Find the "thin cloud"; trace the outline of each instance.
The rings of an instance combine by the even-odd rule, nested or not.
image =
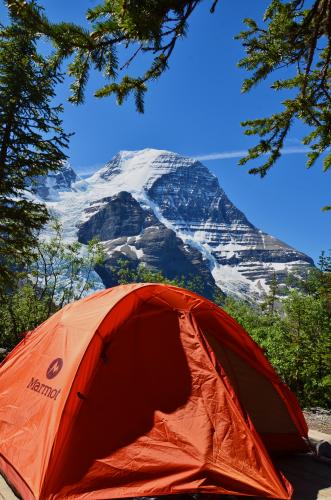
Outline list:
[[[232,151],[220,152],[202,155],[194,156],[198,160],[204,161],[211,160],[220,160],[234,158],[242,158],[248,154],[248,150],[238,150],[236,151]],[[281,150],[281,153],[285,155],[288,154],[304,154],[310,151],[310,148],[301,146],[295,146],[291,147],[286,147]]]

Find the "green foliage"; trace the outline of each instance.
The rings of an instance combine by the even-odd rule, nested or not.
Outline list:
[[[11,12],[20,17],[27,23],[51,39],[56,49],[54,64],[58,65],[66,58],[72,55],[73,59],[69,66],[69,73],[73,78],[71,102],[82,103],[89,72],[91,68],[101,71],[108,82],[94,94],[99,98],[114,94],[121,105],[129,95],[133,94],[137,110],[142,113],[144,109],[144,96],[149,82],[158,79],[168,67],[168,62],[178,40],[185,36],[189,18],[201,0],[104,0],[94,7],[87,10],[86,16],[91,25],[91,30],[88,32],[80,26],[68,23],[51,23],[41,11],[36,8],[35,4],[19,0],[8,0],[7,4]],[[141,76],[126,75],[125,72],[136,58],[145,55],[148,68]],[[215,10],[218,0],[211,2],[211,13]],[[124,55],[123,60],[119,61],[119,52]]]
[[[62,129],[60,115],[63,107],[51,105],[55,94],[54,87],[62,79],[57,70],[51,65],[49,61],[38,53],[36,45],[39,36],[19,19],[13,16],[9,27],[0,26],[0,199],[0,288],[7,286],[13,277],[13,271],[23,265],[29,256],[30,252],[36,241],[35,236],[36,232],[46,221],[48,217],[46,209],[42,204],[34,202],[28,197],[27,192],[32,191],[35,177],[58,169],[66,158],[63,150],[67,145],[68,137]]]
[[[301,398],[305,398],[309,405],[315,406],[321,403],[331,405],[331,391],[326,391],[327,379],[331,372],[331,317],[326,310],[322,299],[303,295],[295,291],[290,294],[284,304],[285,318],[284,322],[285,332],[287,342],[282,344],[287,365],[281,374],[285,373],[289,384]]]
[[[52,312],[52,308],[54,303],[60,308],[67,303],[79,299],[96,284],[95,277],[93,273],[94,267],[102,262],[105,257],[103,249],[100,244],[96,239],[91,239],[86,248],[78,242],[68,243],[63,243],[63,234],[61,224],[57,221],[53,221],[50,228],[52,232],[52,237],[47,240],[42,240],[37,243],[37,259],[27,268],[26,273],[38,296],[43,299],[47,296],[49,307],[48,315]]]
[[[86,247],[78,243],[64,243],[62,229],[59,223],[54,221],[51,228],[52,234],[49,239],[38,242],[34,258],[20,273],[20,279],[19,286],[14,289],[0,290],[0,347],[10,350],[23,336],[28,331],[34,328],[44,321],[52,314],[69,302],[79,299],[89,291],[96,283],[93,271],[95,266],[103,261],[105,257],[102,246],[95,240],[91,240]]]
[[[166,278],[160,271],[153,271],[143,265],[134,266],[125,258],[119,258],[116,263],[116,265],[111,268],[113,275],[114,282],[118,284],[137,283],[164,283],[188,289],[200,295],[204,295],[205,288],[205,284],[201,276],[191,276],[189,277],[179,276],[173,279]],[[217,288],[214,298],[220,301],[225,296]]]
[[[327,407],[331,407],[331,321],[330,296],[331,258],[322,254],[321,262],[325,268],[311,270],[305,279],[291,278],[290,285],[292,289],[286,297],[278,301],[277,308],[273,286],[263,305],[254,305],[230,298],[226,299],[224,308],[245,328],[252,337],[264,350],[269,360],[283,380],[296,394],[303,406],[310,407],[318,405]]]
[[[239,66],[252,73],[245,81],[242,88],[243,92],[248,91],[279,69],[286,67],[294,70],[293,76],[285,79],[275,80],[271,86],[275,91],[288,90],[293,97],[284,100],[282,111],[265,118],[245,121],[242,125],[247,128],[245,134],[250,135],[257,135],[261,138],[259,143],[249,150],[248,155],[239,162],[242,164],[268,154],[267,160],[259,167],[250,169],[250,173],[259,174],[263,177],[280,156],[284,141],[293,123],[297,118],[312,130],[302,139],[303,144],[309,146],[307,167],[311,167],[322,153],[327,151],[331,142],[331,105],[330,82],[331,72],[330,68],[331,52],[331,6],[329,0],[316,0],[305,8],[306,0],[292,0],[288,1],[272,0],[265,13],[263,28],[251,19],[244,20],[248,28],[236,37],[241,40],[246,51],[246,57],[240,61]],[[324,171],[328,170],[331,164],[331,153],[324,156]]]
[[[321,300],[326,311],[331,314],[331,252],[328,256],[323,251],[319,257],[318,267],[310,270],[304,280],[294,276],[289,276],[288,282],[289,290],[294,288],[298,290],[304,295],[308,295]]]
[[[202,296],[206,296],[206,284],[202,276],[197,275],[185,276],[177,276],[171,279],[165,276],[159,271],[155,271],[150,269],[143,264],[136,265],[125,257],[117,259],[116,265],[112,265],[111,269],[114,284],[141,283],[163,283],[172,285],[187,289]],[[217,304],[220,305],[224,304],[225,295],[216,285],[207,296]]]
[[[274,315],[276,309],[277,303],[277,298],[279,293],[279,289],[278,282],[276,276],[276,274],[274,273],[269,284],[269,292],[267,296],[265,298],[261,305],[262,310],[266,311],[266,312],[272,316]]]
[[[23,337],[25,333],[31,330],[47,319],[49,310],[48,298],[40,298],[31,284],[26,283],[13,293],[6,295],[1,295],[0,314],[0,344],[1,348],[10,351]],[[56,308],[54,304],[51,312],[55,312]],[[1,360],[1,352],[0,357]]]

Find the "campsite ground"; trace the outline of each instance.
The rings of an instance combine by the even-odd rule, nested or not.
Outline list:
[[[327,410],[318,407],[310,410],[304,410],[304,415],[309,428],[310,429],[322,432],[331,435],[331,410]]]

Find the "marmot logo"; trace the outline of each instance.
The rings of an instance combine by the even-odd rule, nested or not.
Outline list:
[[[27,388],[28,388],[36,392],[41,394],[41,395],[49,398],[55,400],[61,391],[61,389],[56,389],[40,382],[39,379],[34,379],[32,376],[31,380],[27,386]]]
[[[63,361],[61,358],[57,358],[53,360],[49,366],[46,373],[46,377],[49,379],[56,377],[61,370],[63,366]]]

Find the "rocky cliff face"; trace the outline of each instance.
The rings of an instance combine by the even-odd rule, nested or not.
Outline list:
[[[34,179],[33,188],[34,193],[44,200],[59,200],[59,193],[65,191],[72,191],[74,192],[87,186],[84,180],[81,179],[71,167],[68,163],[64,163],[62,168],[57,172],[53,172],[45,176],[38,176]]]
[[[257,229],[240,210],[236,208],[219,185],[218,179],[210,173],[208,169],[198,161],[187,161],[176,171],[172,171],[161,176],[147,189],[148,196],[158,207],[163,216],[170,222],[177,232],[199,243],[206,249],[213,261],[213,276],[220,286],[231,291],[232,285],[226,282],[232,277],[234,281],[233,292],[238,287],[243,291],[249,291],[253,286],[257,291],[266,289],[271,277],[275,273],[279,282],[283,282],[288,272],[305,267],[314,263],[309,257],[271,236]],[[160,164],[169,162],[168,154],[157,157]],[[180,160],[177,155],[173,155],[172,164]]]
[[[98,270],[106,286],[112,285],[110,269],[119,254],[155,270],[160,270],[168,277],[195,274],[203,277],[208,291],[215,283],[226,292],[241,296],[260,295],[268,291],[268,284],[275,273],[279,282],[283,282],[288,272],[303,272],[314,263],[309,257],[255,227],[238,208],[234,206],[220,186],[217,178],[201,162],[166,151],[145,150],[134,152],[122,152],[117,155],[97,173],[84,181],[84,185],[71,180],[71,175],[65,176],[68,181],[64,190],[60,180],[57,191],[58,201],[49,203],[63,221],[68,238],[76,238],[85,243],[94,236],[104,242],[108,257],[103,269]],[[44,192],[39,189],[38,194],[45,199]]]
[[[80,224],[78,232],[78,241],[86,244],[91,239],[96,237],[103,243],[108,256],[103,265],[96,268],[106,288],[117,284],[112,268],[117,266],[118,259],[125,259],[135,269],[140,263],[153,271],[162,270],[163,274],[169,278],[174,278],[183,276],[187,279],[196,276],[200,276],[204,284],[204,295],[212,297],[215,283],[208,266],[199,251],[183,244],[182,240],[176,236],[175,232],[161,223],[150,209],[145,209],[127,192],[122,192],[111,197],[104,198],[86,210],[91,216],[84,222]]]

